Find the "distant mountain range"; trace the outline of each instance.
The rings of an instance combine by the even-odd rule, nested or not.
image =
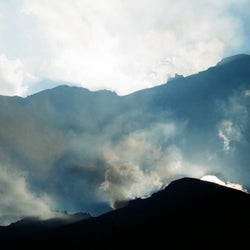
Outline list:
[[[0,96],[0,190],[1,194],[0,209],[0,224],[5,225],[25,217],[42,215],[49,209],[77,213],[83,211],[95,216],[108,212],[125,202],[139,198],[149,197],[153,193],[163,189],[172,181],[184,177],[200,178],[205,175],[212,174],[223,180],[243,185],[246,189],[250,190],[250,173],[249,169],[250,155],[250,121],[249,117],[250,97],[250,55],[237,55],[225,59],[209,69],[187,77],[177,76],[166,83],[156,87],[143,90],[124,96],[119,96],[112,91],[102,90],[93,92],[83,88],[63,85],[34,94],[25,98]]]
[[[104,214],[99,216],[85,219],[63,225],[46,222],[33,221],[24,223],[16,223],[8,227],[0,228],[0,240],[2,249],[80,249],[88,248],[93,249],[105,248],[114,249],[150,246],[157,248],[161,247],[175,249],[183,248],[200,249],[229,249],[233,247],[240,249],[247,246],[249,233],[250,219],[249,213],[250,209],[250,199],[249,194],[213,183],[192,178],[182,178],[172,182],[164,189],[155,193],[149,198],[133,200],[127,206]]]

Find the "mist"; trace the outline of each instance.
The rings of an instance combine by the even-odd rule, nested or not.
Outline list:
[[[0,191],[1,195],[0,208],[0,224],[5,226],[11,223],[21,219],[25,217],[36,217],[40,219],[46,219],[56,217],[56,213],[51,210],[50,205],[51,201],[48,195],[39,196],[31,191],[28,186],[24,172],[17,172],[17,169],[11,170],[8,167],[0,166],[1,175],[0,176]]]
[[[248,61],[248,56],[242,56],[237,63],[220,64],[201,73],[187,77],[178,77],[161,86],[141,91],[125,96],[119,96],[113,91],[90,91],[83,88],[64,85],[40,92],[25,98],[0,96],[0,189],[1,193],[0,212],[0,224],[5,225],[30,215],[49,218],[54,216],[54,211],[65,211],[72,213],[83,211],[95,216],[116,208],[134,198],[145,198],[167,186],[171,181],[184,176],[200,178],[213,175],[226,184],[230,183],[247,191],[250,187],[249,178],[249,96],[248,63],[243,67],[240,63]],[[234,71],[234,76],[227,73]]]

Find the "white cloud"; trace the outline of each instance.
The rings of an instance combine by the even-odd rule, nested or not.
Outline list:
[[[223,147],[225,151],[231,150],[230,149],[230,140],[228,136],[227,136],[223,130],[224,129],[219,129],[218,134],[218,135],[223,141]]]
[[[236,90],[234,94],[228,98],[228,100],[220,103],[219,109],[221,109],[223,119],[218,125],[218,135],[220,139],[222,139],[224,151],[228,151],[233,148],[230,146],[235,142],[244,142],[245,138],[244,137],[244,132],[247,128],[248,119],[249,115],[248,104],[248,90]]]
[[[104,2],[97,0],[63,0],[59,1],[51,0],[40,1],[36,0],[24,0],[23,13],[28,16],[36,18],[39,30],[44,40],[43,46],[47,48],[49,57],[48,64],[43,65],[46,77],[54,79],[68,81],[91,89],[104,88],[112,89],[121,94],[125,94],[143,88],[166,82],[167,78],[177,73],[187,75],[203,70],[217,63],[223,55],[240,46],[243,39],[241,30],[244,24],[240,15],[247,5],[247,1],[205,1],[187,0],[171,1],[156,0],[135,1],[109,0]],[[237,15],[232,15],[231,10],[239,5]]]
[[[218,131],[218,136],[222,139],[223,143],[223,147],[225,151],[229,151],[231,149],[230,142],[233,141],[239,141],[241,138],[241,132],[239,128],[235,125],[234,125],[232,121],[224,121],[220,123]]]
[[[41,197],[36,196],[36,194],[30,192],[26,182],[25,177],[23,173],[19,173],[12,169],[8,169],[1,166],[0,171],[0,192],[1,196],[0,203],[0,225],[7,225],[20,219],[26,216],[33,216],[45,219],[55,216],[53,212],[49,209],[49,198],[45,196]]]
[[[220,179],[217,177],[213,175],[208,175],[204,176],[200,179],[202,180],[210,182],[216,183],[220,185],[228,187],[239,190],[244,192],[248,192],[247,191],[242,185],[236,183],[228,182],[230,181],[225,182]]]
[[[5,54],[0,54],[0,94],[3,95],[15,95],[22,96],[26,93],[28,86],[29,83],[35,80],[35,78],[31,75],[29,73],[25,72],[24,66],[20,59],[11,59],[7,58]]]

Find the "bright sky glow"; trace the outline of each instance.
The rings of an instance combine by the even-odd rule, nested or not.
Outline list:
[[[38,91],[48,87],[43,79],[49,79],[53,81],[65,81],[73,85],[83,86],[92,90],[105,89],[113,90],[122,95],[141,89],[165,83],[169,77],[177,73],[185,76],[206,69],[215,64],[224,57],[239,53],[250,53],[249,45],[250,31],[250,0],[203,0],[178,0],[174,1],[164,0],[48,0],[0,0],[0,95],[19,95],[24,96]]]
[[[204,176],[200,179],[202,180],[210,182],[216,183],[220,185],[226,186],[232,188],[245,192],[247,192],[247,190],[242,187],[242,185],[236,183],[232,183],[227,181],[228,182],[225,182],[221,180],[217,177],[213,175],[208,175]]]

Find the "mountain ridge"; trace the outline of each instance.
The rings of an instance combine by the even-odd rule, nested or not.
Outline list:
[[[16,203],[24,201],[31,205],[35,203],[35,207],[41,206],[71,213],[85,211],[95,215],[111,210],[113,205],[133,198],[146,196],[178,177],[191,176],[199,178],[209,174],[218,176],[220,179],[243,185],[246,189],[250,190],[249,175],[250,121],[249,117],[250,65],[249,56],[240,56],[229,63],[213,67],[205,71],[186,77],[174,79],[164,85],[144,90],[125,96],[118,96],[113,92],[103,90],[94,92],[82,88],[64,85],[24,98],[0,97],[0,170],[2,174],[0,178],[4,190],[2,202],[8,201],[8,206],[13,206],[13,220],[25,212]],[[21,183],[24,195],[20,197],[19,188],[15,183]],[[2,215],[9,215],[9,211],[3,210]],[[48,197],[49,205],[44,197]],[[10,196],[14,198],[9,202]]]
[[[237,246],[244,246],[247,241],[247,232],[239,227],[246,226],[250,226],[250,218],[249,214],[250,202],[250,198],[249,194],[210,182],[188,177],[184,177],[173,181],[164,189],[155,193],[149,198],[133,200],[126,206],[106,213],[96,217],[59,227],[36,234],[24,235],[21,239],[12,234],[9,240],[4,236],[3,229],[0,238],[1,242],[12,249],[23,247],[27,249],[43,249],[47,247],[60,247],[60,249],[69,249],[86,246],[96,249],[101,246],[104,247],[116,247],[121,244],[124,247],[128,247],[134,244],[153,244],[160,247],[165,241],[172,246],[178,247],[184,244],[195,249],[200,249],[200,244],[204,244],[203,249],[209,249],[214,246],[220,247]],[[232,231],[232,226],[234,226],[237,231]],[[178,238],[183,240],[178,242]]]
[[[241,53],[243,54],[237,54],[230,56],[224,58],[215,65],[215,66],[219,66],[224,64],[233,62],[238,60],[242,60],[249,59],[250,55],[249,54],[245,54]]]
[[[82,90],[92,93],[104,92],[108,93],[109,92],[114,94],[117,95],[114,91],[106,89],[95,90],[91,90],[87,88],[79,86],[75,86],[73,85],[69,82],[61,82],[63,83],[58,83],[57,85],[50,88],[47,88],[28,95],[24,97],[18,96],[10,96],[0,95],[1,99],[3,97],[22,98],[20,99],[32,98],[30,97],[35,96],[38,94],[42,94],[47,92],[48,91],[63,88],[68,88]],[[201,73],[215,67],[224,65],[225,64],[238,62],[244,60],[249,60],[250,56],[249,54],[246,54],[241,53],[225,57],[223,58],[218,62],[214,65],[209,67],[208,68],[201,71],[184,77],[185,78]],[[122,97],[123,96],[128,96],[146,90],[154,89],[155,88],[162,87],[162,85],[165,85],[170,82],[170,81],[159,85],[144,89],[133,92],[129,94],[118,96]],[[178,75],[178,72],[176,73],[177,77],[171,78],[171,81],[179,80],[183,78],[183,76],[182,75]],[[48,79],[47,79],[47,81],[52,81]]]

